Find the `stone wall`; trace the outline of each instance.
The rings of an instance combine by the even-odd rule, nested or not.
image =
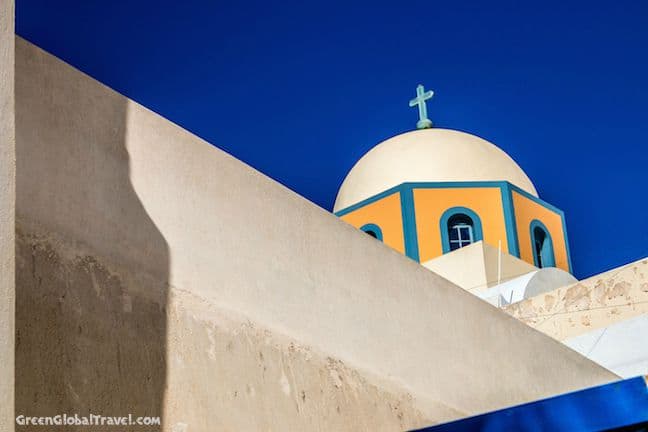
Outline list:
[[[1,0],[0,5],[0,431],[12,431],[14,427],[13,407],[14,403],[14,300],[15,292],[14,263],[15,191],[14,182],[15,176],[14,103],[14,0]]]
[[[17,408],[24,412],[70,410],[110,413],[135,410],[164,417],[164,430],[392,430],[478,413],[614,380],[615,376],[569,349],[521,323],[355,229],[244,164],[152,112],[118,94],[25,41],[18,39],[16,96],[17,152],[17,206],[19,233],[17,336]]]
[[[648,259],[643,259],[584,280],[516,303],[505,308],[508,313],[532,327],[552,337],[562,341],[642,314],[648,313]]]

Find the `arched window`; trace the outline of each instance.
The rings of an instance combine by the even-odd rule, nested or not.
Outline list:
[[[456,214],[449,219],[448,224],[448,231],[450,247],[450,251],[455,250],[474,242],[474,222],[469,216],[462,214]]]
[[[383,236],[382,231],[379,226],[375,224],[370,223],[362,226],[360,229],[367,234],[381,241],[383,240]]]
[[[534,264],[539,268],[551,267],[555,267],[555,258],[553,248],[553,244],[551,236],[545,225],[538,220],[533,220],[530,225],[530,230],[532,247],[534,260]]]
[[[464,207],[455,207],[448,210],[442,215],[441,220],[442,248],[444,253],[453,251],[483,239],[480,217],[473,211]]]

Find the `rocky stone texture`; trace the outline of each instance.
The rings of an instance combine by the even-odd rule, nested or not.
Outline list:
[[[509,314],[531,326],[559,340],[563,340],[637,316],[648,312],[648,259],[643,259],[565,287],[516,303],[505,308]]]

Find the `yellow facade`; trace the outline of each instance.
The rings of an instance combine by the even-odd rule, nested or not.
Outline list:
[[[442,255],[442,229],[440,225],[441,217],[446,210],[455,207],[464,207],[468,208],[477,214],[481,220],[484,242],[496,247],[501,240],[502,250],[508,252],[505,218],[500,187],[489,188],[479,187],[477,188],[435,188],[417,189],[413,190],[420,261],[424,262]]]
[[[401,201],[399,191],[373,202],[368,204],[345,215],[341,216],[341,219],[357,228],[370,223],[378,225],[382,231],[383,238],[383,242],[397,251],[401,253],[405,253],[404,236]]]
[[[569,260],[562,215],[542,205],[513,190],[512,195],[520,254],[520,258],[532,264],[534,263],[534,255],[531,236],[531,221],[538,220],[543,223],[549,232],[552,240],[556,267],[560,268],[566,271],[570,271]]]
[[[442,227],[442,220],[448,210],[459,208],[458,213],[464,212],[475,218],[477,239],[496,248],[501,245],[502,251],[536,266],[531,235],[531,225],[540,222],[546,229],[551,239],[552,252],[556,267],[571,272],[568,244],[566,238],[563,215],[561,211],[527,194],[506,182],[492,182],[479,184],[470,183],[462,184],[404,184],[341,212],[340,218],[359,229],[368,224],[378,225],[382,233],[382,240],[385,244],[419,262],[426,262],[442,255],[448,250],[447,227]]]

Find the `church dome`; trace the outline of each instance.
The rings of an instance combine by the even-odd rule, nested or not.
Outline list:
[[[338,211],[384,191],[405,182],[451,182],[474,181],[507,181],[537,197],[537,191],[529,178],[514,160],[503,151],[488,141],[470,134],[453,130],[434,128],[428,128],[404,133],[382,142],[365,154],[354,166],[344,180],[338,193],[333,211]]]

